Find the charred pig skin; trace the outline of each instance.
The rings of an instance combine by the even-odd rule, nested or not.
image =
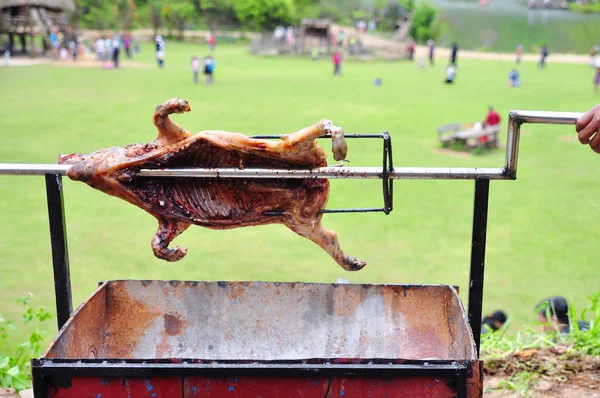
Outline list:
[[[346,254],[340,247],[336,233],[323,228],[319,211],[325,207],[329,193],[329,182],[325,179],[284,179],[178,178],[142,177],[136,175],[142,169],[177,168],[245,168],[308,169],[327,165],[325,152],[315,139],[331,133],[334,159],[345,160],[347,148],[342,129],[325,119],[314,125],[282,137],[277,141],[254,139],[242,134],[215,130],[203,131],[193,135],[170,119],[169,114],[189,112],[191,108],[186,100],[172,99],[156,107],[153,121],[158,130],[158,138],[147,143],[102,149],[85,155],[75,154],[59,156],[58,163],[71,165],[66,175],[73,180],[84,182],[94,188],[127,201],[145,210],[158,220],[159,226],[151,244],[155,257],[169,261],[178,261],[186,255],[187,248],[169,247],[169,243],[193,224],[214,229],[225,229],[277,223],[285,225],[293,231],[319,245],[343,268],[350,271],[360,270],[366,263]],[[282,215],[264,215],[268,212],[278,212]]]

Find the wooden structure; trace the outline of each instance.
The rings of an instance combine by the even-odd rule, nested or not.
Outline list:
[[[43,37],[43,49],[45,53],[50,44],[50,35],[54,29],[65,30],[68,25],[68,13],[75,11],[75,4],[73,0],[0,0],[0,35],[8,35],[8,45],[13,54],[15,51],[15,36],[20,37],[21,53],[27,53],[28,49],[28,35],[29,37],[29,51],[33,53],[34,49],[33,37],[38,34]]]
[[[318,48],[320,53],[325,53],[329,54],[331,51],[332,38],[331,33],[332,21],[328,19],[308,19],[306,18],[301,20],[298,36],[298,51],[302,53],[307,52],[314,48]]]

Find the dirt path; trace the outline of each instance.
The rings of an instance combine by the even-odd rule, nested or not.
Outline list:
[[[70,59],[62,61],[47,57],[32,58],[26,57],[13,57],[10,61],[9,67],[45,65],[51,65],[61,67],[90,68],[102,68],[104,62],[93,58],[80,59],[75,62]],[[150,66],[146,64],[143,64],[132,61],[119,61],[120,67],[129,68],[149,68]],[[0,66],[7,67],[6,65],[0,63]]]
[[[529,392],[532,398],[600,398],[600,390],[594,387],[590,388],[566,383],[553,383],[547,380],[541,380],[534,390]],[[520,398],[523,397],[514,391],[496,390],[491,390],[498,387],[499,383],[506,378],[496,376],[484,376],[484,398]]]
[[[458,55],[458,60],[463,59],[495,60],[508,61],[515,61],[515,53],[480,52],[465,50],[459,50]],[[588,64],[590,59],[589,55],[571,54],[550,54],[547,59],[548,63]],[[436,48],[435,53],[435,58],[439,60],[448,60],[450,56],[450,49],[446,48]],[[522,61],[527,62],[538,62],[540,57],[538,54],[522,54]],[[427,58],[428,51],[426,46],[417,46],[416,54],[417,58],[422,57]]]

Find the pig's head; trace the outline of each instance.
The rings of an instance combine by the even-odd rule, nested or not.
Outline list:
[[[121,182],[130,181],[134,176],[145,159],[144,155],[148,154],[156,148],[151,144],[132,144],[125,147],[115,147],[103,149],[87,154],[80,154],[58,155],[58,164],[71,165],[66,174],[70,179],[84,182],[92,187],[103,191],[109,193]]]

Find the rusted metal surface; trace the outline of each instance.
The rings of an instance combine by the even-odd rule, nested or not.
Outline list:
[[[178,398],[183,396],[181,379],[176,377],[166,378],[159,377],[149,378],[127,378],[77,377],[69,380],[61,385],[60,384],[47,390],[47,398],[83,398],[85,397],[96,398]]]
[[[88,300],[87,300],[75,311],[76,319],[72,316],[61,330],[57,336],[50,344],[44,356],[50,358],[98,358],[102,351],[105,344],[105,337],[103,333],[106,327],[106,318],[105,320],[107,292],[105,283],[96,290]]]
[[[246,377],[234,377],[221,378],[188,377],[184,382],[184,398],[208,398],[229,396],[232,397],[281,397],[292,398],[317,397],[321,398],[326,397],[332,379],[323,377],[307,378],[282,377],[276,378]]]
[[[298,360],[315,358],[376,359],[409,359],[476,360],[473,340],[460,299],[452,287],[435,285],[370,285],[243,282],[111,281],[101,287],[74,315],[49,348],[45,356],[57,358],[89,358],[93,355],[97,358],[149,359],[190,358],[209,360]]]
[[[246,397],[327,398],[356,397],[441,398],[455,398],[457,393],[456,381],[441,377],[361,378],[333,377],[217,377],[213,378],[192,376],[188,377],[121,378],[117,377],[75,377],[48,388],[47,398],[65,398],[98,397],[103,398],[158,397],[181,398]],[[469,392],[468,397],[479,397],[476,391],[473,395]]]
[[[442,378],[426,377],[397,378],[393,379],[363,378],[325,378],[321,377],[311,378],[271,378],[249,377],[212,378],[190,377],[184,381],[184,398],[208,398],[228,396],[235,397],[285,397],[295,398],[316,397],[320,398],[357,397],[422,398],[455,398],[456,390],[449,386],[448,380]]]
[[[412,377],[408,378],[398,378],[385,380],[373,378],[361,378],[357,379],[341,378],[332,378],[329,388],[329,392],[326,396],[327,398],[354,397],[391,397],[404,398],[454,398],[456,395],[456,389],[449,386],[448,380],[442,378],[430,377]]]

